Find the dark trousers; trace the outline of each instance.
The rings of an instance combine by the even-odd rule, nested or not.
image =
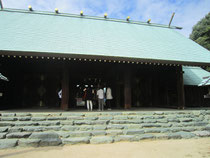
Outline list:
[[[111,100],[106,100],[108,110],[109,109],[111,109]]]

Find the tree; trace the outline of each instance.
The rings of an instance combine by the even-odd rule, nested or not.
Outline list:
[[[190,39],[191,39],[202,46],[209,50],[210,50],[210,11],[208,14],[195,25],[193,27],[192,33],[190,35]]]
[[[210,11],[208,14],[195,25],[193,27],[192,33],[190,35],[190,39],[191,39],[202,46],[209,50],[210,50]],[[207,67],[206,70],[210,72],[210,67]]]

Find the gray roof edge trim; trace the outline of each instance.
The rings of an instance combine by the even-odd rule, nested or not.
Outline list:
[[[0,50],[0,55],[3,56],[1,55],[22,56],[31,56],[36,57],[36,56],[40,57],[44,57],[69,58],[76,58],[87,59],[106,60],[113,60],[122,61],[137,62],[142,63],[140,62],[146,63],[149,65],[153,63],[160,64],[173,65],[192,66],[201,66],[203,67],[210,66],[210,63],[200,62],[179,61],[175,60],[166,60],[158,59],[140,58],[126,57],[114,56],[96,55],[78,54],[64,53],[48,52],[44,52],[26,51],[16,51]]]
[[[95,16],[91,16],[85,15],[81,16],[76,14],[64,13],[57,13],[46,11],[39,11],[34,10],[32,11],[21,9],[3,8],[5,9],[0,10],[0,11],[11,12],[25,13],[32,14],[46,15],[57,16],[69,17],[78,18],[90,19],[95,20],[99,20],[113,22],[126,23],[130,24],[134,24],[148,26],[155,27],[159,27],[171,29],[182,29],[182,27],[174,26],[170,26],[162,24],[152,23],[143,22],[131,20],[127,21],[123,19],[106,18]]]

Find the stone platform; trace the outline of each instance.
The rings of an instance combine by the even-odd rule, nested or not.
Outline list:
[[[54,146],[66,144],[89,144],[110,143],[122,141],[140,141],[146,139],[175,139],[203,137],[210,137],[210,110],[185,110],[183,111],[142,111],[98,112],[58,112],[32,113],[28,112],[20,113],[0,113],[0,149],[21,146],[21,147],[30,146],[36,147],[43,146]]]

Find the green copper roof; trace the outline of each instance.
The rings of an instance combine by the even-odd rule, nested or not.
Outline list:
[[[125,20],[104,19],[99,17],[77,16],[69,14],[59,14],[44,12],[42,12],[5,9],[0,11],[0,51],[13,51],[30,52],[55,53],[69,55],[78,55],[114,57],[130,58],[140,60],[153,60],[160,61],[177,62],[181,64],[196,63],[200,63],[204,65],[210,65],[210,52],[196,43],[180,34],[174,29],[161,25],[136,22],[128,22]]]
[[[204,79],[202,78],[210,76],[210,72],[206,71],[203,69],[199,67],[193,67],[187,66],[183,66],[183,70],[184,72],[183,77],[184,81],[184,85],[189,85],[198,86]]]

